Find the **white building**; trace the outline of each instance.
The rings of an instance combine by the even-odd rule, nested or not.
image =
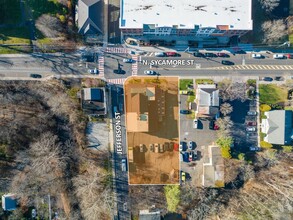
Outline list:
[[[160,0],[146,0],[142,1],[132,0],[121,0],[120,17],[120,28],[125,38],[127,37],[156,36],[156,39],[163,39],[162,36],[180,36],[181,38],[190,36],[197,37],[226,36],[226,37],[235,36],[235,35],[240,36],[251,30],[252,30],[251,0],[179,0],[170,0],[166,1]]]

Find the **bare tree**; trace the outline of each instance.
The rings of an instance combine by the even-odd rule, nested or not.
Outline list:
[[[233,111],[233,107],[228,103],[227,102],[223,103],[220,107],[220,112],[225,116],[229,114]]]
[[[246,85],[245,83],[233,82],[230,80],[223,80],[219,85],[220,92],[220,96],[224,101],[231,100],[229,101],[238,100],[245,101],[247,97],[246,92]]]
[[[262,29],[264,33],[264,37],[263,42],[268,44],[277,43],[281,42],[287,35],[288,33],[286,25],[283,19],[278,19],[280,20],[273,20],[265,21],[262,25]]]
[[[52,16],[47,14],[44,14],[38,18],[36,22],[36,26],[42,33],[44,35],[47,37],[55,38],[63,36],[62,35],[63,29],[62,24],[58,18]]]
[[[268,13],[272,12],[275,8],[279,6],[280,2],[280,0],[259,0],[259,2],[260,2],[263,9]]]

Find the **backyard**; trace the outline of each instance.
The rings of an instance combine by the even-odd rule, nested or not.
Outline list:
[[[287,89],[276,85],[274,84],[264,84],[259,86],[260,102],[260,104],[277,105],[275,104],[281,105],[279,104],[283,105],[287,100]]]

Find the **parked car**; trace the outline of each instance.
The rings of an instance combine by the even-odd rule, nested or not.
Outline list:
[[[140,151],[142,154],[144,151],[144,145],[142,144],[139,145]]]
[[[98,74],[99,72],[97,68],[93,69],[89,69],[88,72],[88,73],[93,74]]]
[[[189,141],[188,144],[188,150],[193,150],[193,148],[195,145],[196,144],[192,141]]]
[[[265,57],[261,54],[257,54],[253,53],[252,56],[252,58],[257,59],[262,59]]]
[[[167,55],[163,52],[156,52],[155,55],[157,57],[165,57]]]
[[[157,73],[155,71],[151,70],[145,70],[144,73],[146,75],[156,75]]]
[[[180,113],[183,114],[190,114],[192,112],[189,110],[180,110]]]
[[[248,111],[247,114],[249,116],[253,116],[257,115],[257,112],[255,111]]]
[[[184,149],[185,142],[180,142],[179,149],[179,151],[183,151]]]
[[[192,54],[196,57],[204,57],[206,56],[202,53],[198,51],[197,51]]]
[[[198,128],[198,119],[194,119],[193,122],[193,128]]]
[[[235,54],[246,54],[246,51],[242,50],[238,50],[233,53]]]
[[[153,152],[155,151],[154,146],[154,144],[149,144],[150,151]]]
[[[173,151],[174,149],[175,143],[174,142],[170,142],[169,145],[169,151]]]
[[[252,146],[248,148],[251,150],[249,151],[260,151],[261,149],[261,148],[256,146]]]
[[[193,151],[190,151],[189,154],[188,158],[190,162],[193,161]]]
[[[273,78],[269,77],[268,77],[263,77],[262,80],[265,81],[270,81],[268,82],[273,81]]]
[[[135,61],[132,59],[123,59],[123,62],[126,63],[133,63]]]
[[[42,75],[38,74],[30,74],[30,77],[33,78],[42,78]]]
[[[245,124],[248,126],[256,126],[257,125],[256,121],[250,121]]]
[[[182,171],[181,174],[181,181],[184,182],[185,182],[186,178],[186,176],[185,172]]]
[[[282,54],[274,54],[273,57],[275,59],[285,59],[286,57]]]
[[[257,136],[257,133],[255,132],[250,132],[246,134],[247,137],[250,138],[248,137],[253,137]]]
[[[166,56],[171,57],[178,57],[181,55],[175,52],[166,52]]]
[[[166,150],[165,149],[164,144],[160,144],[159,147],[159,152],[162,153]]]
[[[278,76],[274,78],[276,81],[284,81],[284,77],[280,76]]]
[[[127,202],[124,202],[123,205],[123,211],[125,211],[126,213],[127,209]]]
[[[193,160],[196,160],[198,157],[198,153],[195,149],[195,151],[193,151]]]
[[[293,54],[288,54],[285,56],[289,59],[293,59]]]
[[[255,132],[256,131],[256,127],[246,127],[246,131],[249,132]]]
[[[217,55],[213,53],[207,52],[209,53],[205,53],[205,57],[217,57]]]
[[[220,57],[229,57],[231,56],[225,53],[217,53],[217,56]]]
[[[123,71],[120,67],[119,69],[116,69],[112,71],[116,74],[125,74],[126,73],[124,69]]]
[[[214,130],[215,122],[216,121],[212,120],[209,122],[209,129]]]
[[[170,146],[169,142],[165,142],[164,145],[164,147],[165,151],[169,151],[169,146]]]
[[[223,60],[220,62],[224,65],[234,65],[235,63],[231,61],[225,60]]]
[[[155,153],[159,153],[159,144],[155,143],[154,145],[154,149]]]
[[[127,169],[126,159],[122,159],[121,162],[121,169],[124,173],[125,171],[126,173]]]

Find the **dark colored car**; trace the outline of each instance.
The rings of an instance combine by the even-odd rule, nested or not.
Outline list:
[[[209,122],[209,129],[214,130],[215,122],[216,121],[212,120]]]
[[[249,121],[251,122],[247,122],[246,125],[249,126],[256,126],[257,125],[256,121]]]
[[[113,70],[114,73],[119,74],[125,74],[126,72],[125,71],[121,69],[116,69],[118,70]]]
[[[205,57],[217,57],[217,55],[213,53],[205,53]]]
[[[273,81],[273,78],[269,77],[263,77],[262,80],[265,81],[269,81],[269,82]]]
[[[192,112],[189,110],[180,110],[180,113],[183,114],[190,114]]]
[[[174,142],[170,142],[169,149],[169,151],[173,151],[174,149]]]
[[[239,50],[234,52],[236,54],[245,54],[247,53],[243,50]]]
[[[30,74],[30,77],[35,78],[42,78],[42,75],[38,74]]]
[[[165,141],[164,146],[165,151],[171,151],[169,149],[170,145],[167,141],[166,143]]]
[[[226,60],[222,60],[221,63],[224,65],[234,65],[234,62]]]
[[[192,54],[196,57],[205,57],[205,55],[204,54],[197,51]]]
[[[280,76],[278,76],[274,78],[276,79],[274,80],[279,81],[284,81],[284,77]]]
[[[180,57],[181,55],[175,52],[166,52],[166,56],[171,57]]]
[[[220,57],[229,57],[231,56],[225,53],[217,53],[217,56]]]

